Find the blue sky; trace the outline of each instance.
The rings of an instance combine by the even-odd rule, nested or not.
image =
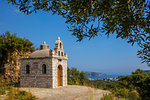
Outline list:
[[[66,53],[68,53],[68,66],[71,67],[75,67],[80,70],[85,71],[92,71],[105,73],[110,74],[130,74],[133,70],[134,72],[137,68],[146,69],[150,69],[146,64],[141,64],[140,59],[136,57],[138,56],[136,54],[138,49],[137,45],[132,46],[125,41],[126,40],[116,39],[114,35],[110,35],[110,36],[107,40],[107,36],[99,37],[101,36],[91,39],[92,40],[85,39],[81,42],[76,42],[77,39],[73,36],[71,35],[72,33],[67,30],[67,26],[65,23],[65,18],[64,20],[61,16],[55,15],[51,15],[51,13],[46,13],[41,11],[35,14],[27,15],[24,14],[20,12],[19,11],[16,7],[9,4],[5,0],[1,0],[0,3],[0,34],[4,33],[4,32],[8,31],[12,33],[17,33],[19,37],[24,37],[28,39],[34,43],[34,46],[38,47],[39,45],[43,43],[44,40],[48,44],[49,44],[50,49],[54,49],[54,43],[59,35],[64,44],[64,48]]]

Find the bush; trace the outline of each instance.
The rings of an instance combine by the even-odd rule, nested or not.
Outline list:
[[[23,91],[18,89],[12,88],[9,92],[7,98],[9,100],[34,100],[35,99],[35,95],[34,97],[30,92]]]
[[[10,90],[12,87],[9,83],[3,82],[1,82],[0,85],[0,95],[6,94],[5,93],[5,92]]]
[[[121,98],[125,98],[131,100],[139,100],[140,98],[139,97],[139,93],[135,90],[130,91],[129,89],[123,88],[115,88],[117,89],[113,91],[113,94],[118,97]]]
[[[1,95],[5,94],[5,90],[2,88],[0,88],[0,95]]]
[[[142,100],[150,100],[150,94],[149,96],[150,86],[150,73],[144,73],[144,71],[139,69],[137,70],[136,71],[131,74],[133,75],[121,77],[118,82],[117,85],[117,87],[121,88],[125,88],[129,90],[129,91],[133,91],[129,94],[135,96],[138,98],[140,97]],[[136,92],[134,91],[135,89],[136,91]]]
[[[75,68],[74,67],[70,69],[68,66],[67,71],[67,81],[69,85],[87,85],[87,83],[88,79],[84,73],[85,72],[81,72]]]
[[[24,91],[20,90],[19,89],[12,86],[8,83],[0,83],[0,95],[1,95],[6,94],[6,96],[6,100],[34,100],[35,98],[35,96],[34,96],[29,92]],[[7,92],[8,90],[7,95],[6,92],[6,90]]]
[[[116,100],[117,98],[112,94],[107,94],[103,95],[104,96],[100,99],[103,100]]]
[[[139,94],[136,90],[131,91],[129,94],[129,98],[128,96],[129,100],[139,100],[140,99]]]
[[[120,88],[120,89],[115,90],[115,92],[112,92],[116,95],[115,96],[122,98],[120,97],[127,98],[129,97],[129,90],[124,88]]]
[[[104,95],[101,99],[102,100],[138,100],[138,99],[133,97],[133,98],[130,97],[126,98],[120,97],[122,98],[117,97],[112,94],[108,94]]]

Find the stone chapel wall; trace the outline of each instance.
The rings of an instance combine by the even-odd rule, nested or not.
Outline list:
[[[67,86],[67,60],[65,59],[61,59],[61,61],[58,61],[60,60],[56,58],[52,58],[53,74],[53,88],[58,87],[58,86],[57,82],[58,84],[57,79],[57,68],[60,64],[62,67],[63,71],[63,75],[62,78],[63,76],[63,80],[62,84],[63,82],[62,86]]]
[[[27,59],[21,60],[21,66],[22,66],[20,70],[21,71],[20,82],[21,87],[39,87],[48,88],[52,88],[52,60],[49,58],[40,59],[34,58],[36,59]],[[46,74],[43,74],[42,71],[42,65],[45,64],[46,64]],[[29,65],[30,67],[30,73],[28,74],[26,74],[26,66]]]

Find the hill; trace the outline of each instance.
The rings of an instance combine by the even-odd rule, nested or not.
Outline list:
[[[84,72],[87,77],[90,76],[91,77],[92,76],[93,77],[98,76],[105,75],[107,74],[96,72],[91,72],[85,71],[87,72]]]
[[[149,73],[150,71],[150,70],[144,70],[145,73]]]

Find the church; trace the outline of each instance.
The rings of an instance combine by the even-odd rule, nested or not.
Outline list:
[[[64,53],[63,44],[63,43],[60,39],[60,37],[59,36],[57,41],[56,39],[55,46],[54,50],[49,49],[48,43],[47,45],[46,42],[42,42],[44,43],[40,45],[40,50],[38,50],[30,54],[31,55],[27,58],[23,58],[21,59],[20,74],[20,86],[23,87],[31,87],[48,88],[55,88],[61,86],[66,86],[67,84],[67,60],[68,58],[66,53]]]

